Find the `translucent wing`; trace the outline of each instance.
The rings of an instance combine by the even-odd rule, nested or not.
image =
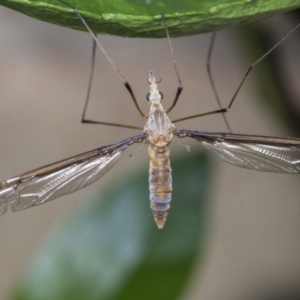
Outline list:
[[[76,191],[84,187],[93,183],[106,173],[117,161],[121,155],[122,151],[126,149],[131,144],[144,141],[144,133],[131,138],[78,155],[37,169],[12,178],[0,183],[0,215],[5,214],[9,207],[13,212],[25,209],[34,206],[39,205],[59,197]]]
[[[209,151],[216,155],[222,160],[236,166],[249,169],[268,172],[293,174],[300,173],[300,139],[296,138],[286,138],[272,137],[249,135],[218,133],[201,132],[184,130],[176,130],[175,135],[181,138],[186,137],[190,137],[195,139],[202,143]]]

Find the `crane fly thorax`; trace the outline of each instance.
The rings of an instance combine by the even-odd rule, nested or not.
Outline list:
[[[147,142],[156,148],[163,148],[171,143],[174,137],[174,131],[175,127],[174,126],[166,114],[163,110],[159,108],[160,109],[155,109],[150,111],[148,120],[144,128],[144,131],[147,135]]]

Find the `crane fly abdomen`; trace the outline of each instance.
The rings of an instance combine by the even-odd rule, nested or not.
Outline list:
[[[158,150],[153,148],[151,145],[148,148],[150,158],[149,177],[150,201],[150,206],[152,210],[155,222],[159,228],[163,228],[167,217],[170,206],[171,197],[172,189],[172,178],[170,162],[169,157],[169,148],[170,147],[166,146]]]

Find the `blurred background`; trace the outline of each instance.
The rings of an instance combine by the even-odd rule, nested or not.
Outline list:
[[[88,34],[44,23],[0,6],[0,136],[1,140],[0,175],[1,180],[55,161],[134,135],[135,131],[95,125],[82,125],[80,121],[87,89],[90,66],[92,39]],[[209,232],[207,236],[206,254],[195,267],[182,299],[272,299],[300,299],[299,279],[300,275],[300,191],[299,176],[253,172],[228,165],[211,156],[212,168],[209,189]],[[147,152],[145,147],[134,153],[134,161],[128,158],[129,151],[113,169],[96,184],[47,204],[14,214],[9,214],[0,218],[0,299],[8,299],[30,260],[34,260],[35,252],[51,228],[57,227],[106,186],[112,186],[121,178],[134,173],[138,167],[148,165]],[[227,115],[233,132],[242,133],[281,136],[300,136],[297,118],[300,112],[300,91],[299,87],[300,71],[300,32],[298,31],[287,40],[277,51],[276,61],[281,68],[275,69],[284,80],[282,95],[288,96],[282,104],[271,102],[279,95],[278,90],[269,85],[272,80],[264,67],[260,66],[253,70],[231,110]],[[218,34],[212,61],[212,69],[222,104],[227,105],[249,65],[259,57],[257,48],[264,45],[256,39],[255,31],[264,36],[263,42],[274,44],[298,22],[296,14],[286,14],[242,28],[223,31]],[[177,81],[166,40],[134,39],[106,36],[100,36],[101,41],[123,75],[130,83],[143,110],[148,111],[148,104],[145,97],[148,92],[147,71],[153,69],[157,78],[163,78],[159,88],[164,94],[165,107],[170,105],[177,88]],[[170,115],[171,119],[216,109],[217,105],[209,83],[205,67],[210,34],[172,39],[184,90],[177,106]],[[101,53],[97,57],[97,69],[94,81],[91,101],[87,114],[88,119],[101,120],[143,126],[145,121],[139,116],[124,87]],[[221,116],[217,115],[176,124],[178,128],[213,131],[227,131]],[[172,150],[175,155],[189,155],[182,146],[174,144]],[[184,140],[183,144],[192,144],[192,151],[202,151],[199,144]],[[284,107],[296,115],[286,114]],[[282,120],[294,121],[290,125]],[[148,200],[148,189],[144,196]]]

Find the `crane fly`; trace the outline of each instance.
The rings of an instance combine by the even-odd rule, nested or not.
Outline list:
[[[177,129],[173,123],[181,121],[217,113],[224,113],[229,110],[239,90],[252,67],[274,49],[289,35],[300,26],[300,23],[254,64],[248,70],[232,99],[228,107],[171,121],[167,115],[174,107],[183,89],[164,16],[162,18],[165,27],[173,61],[179,84],[175,98],[170,108],[165,111],[161,103],[163,95],[159,90],[153,71],[148,71],[148,81],[150,89],[147,98],[150,104],[150,110],[148,115],[144,114],[139,107],[130,85],[121,74],[77,9],[60,0],[64,4],[68,6],[75,12],[94,39],[93,61],[96,42],[127,88],[138,111],[147,121],[141,133],[121,141],[86,152],[39,168],[34,170],[11,178],[0,183],[0,215],[5,214],[9,209],[14,212],[45,203],[49,201],[78,190],[93,183],[110,170],[118,160],[125,149],[136,143],[145,143],[148,147],[150,162],[149,174],[150,204],[156,224],[160,229],[164,226],[170,206],[172,187],[172,177],[169,157],[170,153],[169,147],[175,137],[180,138],[192,138],[198,141],[208,150],[224,161],[236,166],[252,170],[278,173],[295,174],[300,173],[300,139],[228,133],[217,133]],[[105,122],[93,121],[85,119],[85,115],[88,99],[87,97],[82,119],[83,123],[99,124],[136,129],[140,127]]]

